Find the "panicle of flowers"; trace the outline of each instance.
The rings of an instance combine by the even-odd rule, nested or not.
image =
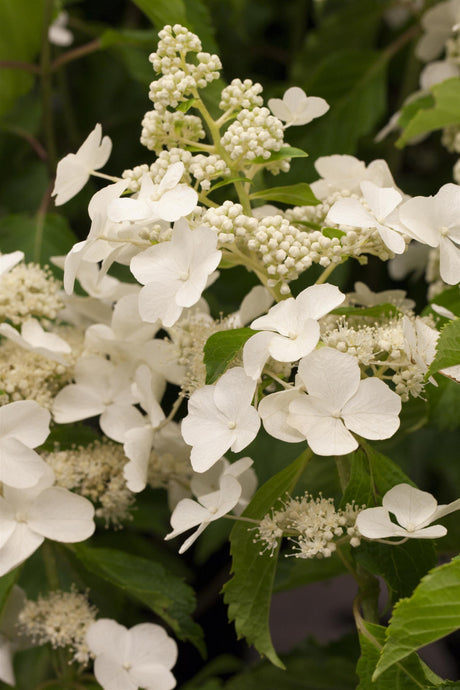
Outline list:
[[[2,339],[0,343],[0,387],[4,393],[0,405],[21,400],[33,400],[43,407],[50,409],[54,398],[58,391],[71,380],[71,370],[62,364],[38,354],[22,349],[10,340]]]
[[[96,516],[104,520],[106,527],[120,528],[128,520],[132,518],[130,513],[134,502],[134,495],[128,489],[122,472],[127,460],[121,445],[105,439],[100,441],[96,441],[86,447],[80,446],[74,446],[66,450],[61,450],[58,446],[54,451],[42,454],[44,458],[54,471],[57,485],[73,491],[89,499],[98,506],[96,510]]]
[[[149,58],[155,71],[161,75],[158,80],[151,82],[149,97],[154,103],[155,109],[162,113],[169,106],[174,108],[198,89],[204,88],[211,82],[219,77],[219,71],[222,65],[219,56],[202,51],[201,41],[197,36],[181,25],[177,24],[173,26],[167,25],[159,33],[159,40],[157,51],[151,54]],[[189,52],[195,54],[196,63],[185,61]]]
[[[298,558],[329,558],[336,549],[336,540],[345,536],[349,539],[351,546],[355,547],[360,544],[360,536],[355,527],[356,517],[360,510],[354,503],[348,503],[344,509],[336,509],[332,498],[326,499],[320,496],[315,499],[307,491],[303,496],[296,498],[288,497],[284,500],[280,509],[273,510],[264,517],[257,528],[257,537],[254,541],[260,541],[266,546],[262,552],[269,551],[272,556],[283,536],[287,536],[294,546],[293,553],[287,554]]]
[[[37,264],[20,262],[9,271],[0,275],[0,321],[8,320],[16,326],[32,316],[38,318],[48,320],[54,320],[63,306],[62,299],[60,295],[61,285],[53,276],[48,267],[41,267]]]
[[[180,181],[189,185],[190,177],[188,170],[190,164],[192,160],[192,153],[181,148],[174,147],[168,150],[161,150],[156,159],[150,166],[144,164],[136,166],[132,169],[125,170],[122,174],[123,178],[129,180],[128,190],[133,193],[139,191],[141,186],[142,178],[145,174],[150,175],[154,184],[158,186],[165,175],[170,165],[181,161],[184,165],[184,173]]]
[[[18,628],[20,634],[31,639],[34,645],[43,645],[49,643],[53,649],[66,648],[72,653],[72,662],[84,665],[88,664],[92,655],[86,641],[86,633],[89,626],[96,621],[97,609],[89,603],[87,594],[79,593],[73,585],[70,592],[59,590],[49,592],[46,596],[39,596],[37,601],[27,600],[18,617]]]

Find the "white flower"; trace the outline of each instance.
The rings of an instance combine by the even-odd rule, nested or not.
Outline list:
[[[308,392],[292,401],[289,406],[288,424],[302,433],[315,454],[322,455],[343,455],[351,452],[359,446],[351,431],[373,441],[391,437],[399,427],[399,413],[401,409],[401,398],[382,381],[376,378],[360,379],[360,369],[356,359],[351,356],[328,347],[324,347],[303,358],[299,365],[298,375]]]
[[[416,47],[415,53],[419,59],[428,62],[437,57],[443,49],[448,38],[452,36],[456,26],[460,20],[460,0],[448,0],[438,4],[427,11],[422,18],[421,23],[425,33],[420,39]]]
[[[376,228],[384,244],[392,251],[397,254],[404,253],[406,245],[396,218],[393,213],[404,197],[393,187],[380,187],[372,182],[365,181],[360,184],[363,196],[368,208],[368,211],[358,199],[340,199],[332,207],[327,214],[326,221],[353,227],[365,228]]]
[[[71,153],[66,156],[58,163],[55,183],[52,195],[56,196],[55,205],[62,205],[72,198],[84,187],[92,172],[104,166],[110,155],[112,147],[112,142],[108,136],[102,137],[102,126],[98,123],[80,147],[76,154]]]
[[[318,158],[315,163],[315,167],[322,179],[316,181],[311,184],[311,189],[318,199],[325,199],[333,193],[345,191],[350,194],[361,194],[360,184],[364,181],[370,181],[381,187],[396,187],[395,183],[386,161],[379,159],[373,161],[366,167],[365,163],[351,155],[343,154],[336,154]]]
[[[436,499],[429,493],[404,483],[395,486],[384,495],[382,502],[382,507],[368,508],[359,513],[356,522],[356,526],[364,537],[372,539],[382,539],[390,537],[415,538],[437,538],[442,537],[448,532],[444,526],[438,525],[428,527],[431,523],[450,513],[460,509],[460,499],[446,505],[438,505]],[[394,523],[390,517],[390,513],[394,515],[398,524]]]
[[[37,453],[32,449],[44,443],[49,433],[50,413],[32,400],[14,402],[0,407],[0,482],[18,488],[26,488],[34,486],[44,474],[47,466]]]
[[[147,365],[143,364],[137,368],[135,376],[135,384],[140,405],[148,415],[139,417],[139,423],[126,431],[124,437],[124,451],[129,461],[124,468],[124,475],[129,489],[134,492],[142,491],[146,487],[148,468],[148,464],[156,427],[164,420],[165,416],[159,402],[164,392],[165,386],[165,378],[151,371]]]
[[[366,307],[370,307],[387,303],[393,304],[399,308],[412,309],[416,306],[413,300],[406,298],[406,292],[403,290],[387,290],[379,292],[373,292],[368,286],[358,280],[354,285],[355,291],[347,295],[348,299],[351,304],[358,304]]]
[[[90,501],[63,488],[54,486],[54,473],[48,466],[38,483],[31,488],[21,489],[3,486],[3,495],[0,499],[0,576],[4,575],[28,558],[43,542],[45,538],[66,543],[73,543],[85,540],[93,534],[95,528],[94,519],[94,508]]]
[[[407,234],[418,241],[431,247],[439,247],[440,257],[440,273],[442,280],[450,285],[454,285],[460,281],[460,222],[460,185],[449,183],[442,186],[436,195],[428,197],[415,197],[405,202],[399,210],[399,216]]]
[[[160,219],[166,221],[176,221],[181,217],[189,215],[194,209],[198,200],[198,194],[193,188],[185,184],[180,184],[180,180],[183,176],[185,167],[181,161],[169,166],[159,185],[154,184],[150,175],[143,175],[140,190],[137,197],[115,199],[108,205],[108,216],[111,221],[116,222],[130,221],[135,222],[152,222]]]
[[[61,11],[50,25],[48,31],[48,39],[50,43],[63,47],[67,47],[73,43],[74,37],[71,31],[67,27],[69,16],[66,11]]]
[[[252,467],[253,463],[252,459],[248,457],[241,458],[232,464],[224,456],[212,467],[204,473],[195,473],[190,482],[190,487],[193,494],[198,498],[211,492],[219,490],[220,482],[223,476],[231,476],[237,479],[241,486],[242,492],[239,500],[232,510],[235,514],[240,515],[248,505],[257,486],[257,477]]]
[[[251,323],[250,328],[261,331],[247,340],[243,349],[243,359],[245,372],[254,379],[258,379],[269,356],[279,362],[293,362],[313,351],[319,341],[320,331],[318,319],[337,307],[344,301],[345,295],[335,286],[328,284],[311,286],[302,291],[296,298],[289,298],[273,306],[266,315],[258,318]]]
[[[188,498],[181,499],[175,508],[171,516],[171,525],[174,529],[164,538],[167,540],[171,539],[194,527],[198,526],[197,530],[183,543],[178,553],[182,553],[188,549],[209,524],[230,512],[240,501],[242,490],[241,484],[235,477],[229,474],[223,474],[220,479],[218,490],[199,496],[197,502]]]
[[[136,690],[140,688],[147,690],[172,690],[176,684],[175,678],[170,671],[177,659],[177,646],[174,640],[170,638],[161,626],[150,623],[139,624],[129,629],[110,619],[100,619],[88,627],[86,635],[87,646],[95,656],[94,673],[98,682],[104,690]]]
[[[132,403],[138,402],[131,391],[131,374],[132,366],[128,363],[114,364],[105,358],[96,356],[88,356],[79,360],[75,367],[74,377],[77,382],[64,387],[55,398],[53,406],[53,415],[56,422],[64,424],[100,415],[100,427],[108,437],[119,442],[123,442],[126,430],[134,426],[138,426],[142,416]]]
[[[0,324],[0,334],[6,337],[25,349],[58,362],[62,364],[66,363],[62,355],[71,353],[71,349],[67,342],[55,334],[44,331],[38,320],[32,318],[23,322],[20,333],[10,325],[6,323]]]
[[[251,443],[257,435],[260,425],[260,420],[256,410],[250,405],[255,391],[255,382],[247,376],[241,367],[236,367],[229,370],[213,385],[207,385],[195,391],[189,399],[188,414],[182,422],[181,430],[184,440],[192,446],[191,461],[193,469],[197,472],[205,472],[221,458],[228,449],[238,452]]]
[[[273,114],[279,119],[286,123],[285,127],[296,125],[304,125],[326,113],[330,107],[328,103],[322,98],[318,97],[307,97],[306,93],[299,87],[290,87],[284,94],[283,99],[273,98],[268,100],[268,105]]]
[[[24,252],[18,250],[13,252],[4,254],[0,254],[0,276],[6,273],[14,267],[18,263],[24,258]]]
[[[163,242],[147,249],[131,259],[131,271],[137,280],[145,286],[139,294],[139,312],[143,320],[150,322],[161,320],[163,326],[170,327],[178,320],[184,308],[192,306],[198,302],[210,276],[219,264],[222,252],[217,249],[217,233],[203,225],[191,230],[184,218],[183,219],[175,223],[170,241]]]

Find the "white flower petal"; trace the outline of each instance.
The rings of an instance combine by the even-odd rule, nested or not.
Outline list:
[[[431,522],[437,507],[437,501],[430,493],[420,490],[408,484],[404,483],[395,486],[384,495],[382,502],[383,507],[394,515],[400,525],[410,532],[423,527]]]
[[[94,517],[94,507],[90,501],[61,487],[52,487],[42,492],[33,503],[28,512],[28,524],[30,529],[43,537],[62,542],[71,543],[82,541],[90,537],[95,530]]]
[[[258,412],[262,420],[265,429],[272,437],[291,443],[297,443],[305,440],[305,435],[293,427],[288,424],[289,404],[304,394],[294,389],[274,393],[262,399],[258,407]]]
[[[0,438],[12,437],[20,441],[29,447],[34,448],[44,442],[49,434],[49,426],[51,417],[49,411],[39,405],[34,401],[18,401],[0,407]]]
[[[357,392],[345,405],[342,410],[342,417],[348,429],[368,439],[376,440],[389,438],[396,432],[400,425],[399,414],[401,407],[401,398],[395,393],[381,380],[374,378],[369,378],[360,382]]]
[[[44,537],[34,532],[24,523],[16,523],[15,529],[9,538],[0,549],[0,577],[4,575],[19,565],[31,555],[44,542]]]
[[[328,401],[329,409],[340,410],[343,406],[357,391],[360,383],[360,371],[359,366],[355,358],[327,346],[313,352],[299,362],[298,375],[305,385],[308,393],[314,396]]]

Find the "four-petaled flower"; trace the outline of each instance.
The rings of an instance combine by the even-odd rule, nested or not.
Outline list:
[[[445,505],[438,505],[436,499],[429,493],[418,489],[406,483],[402,483],[395,486],[384,495],[382,501],[382,506],[365,509],[359,513],[356,522],[356,526],[364,537],[371,539],[383,539],[391,537],[413,538],[426,539],[444,537],[448,530],[443,525],[430,525],[435,521],[448,514],[460,509],[460,499]],[[397,524],[391,520],[390,513],[396,518]]]

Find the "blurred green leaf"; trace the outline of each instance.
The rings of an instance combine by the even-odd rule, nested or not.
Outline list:
[[[1,31],[0,36],[0,60],[26,62],[31,62],[36,58],[42,42],[43,20],[45,5],[45,0],[0,0]],[[17,98],[27,92],[32,87],[34,80],[32,73],[17,69],[0,68],[0,116],[9,110],[14,104]]]
[[[43,225],[39,218],[29,216],[25,214],[16,214],[0,218],[0,250],[5,253],[20,250],[24,252],[26,261],[37,261],[42,264],[49,263],[50,256],[67,254],[77,240],[66,219],[62,216],[55,214],[48,214],[43,219]]]
[[[250,200],[259,199],[275,201],[292,205],[315,205],[320,203],[311,190],[310,186],[306,183],[297,183],[297,184],[279,187],[270,188],[250,194]]]
[[[401,147],[408,143],[411,139],[449,126],[460,124],[460,79],[455,77],[436,84],[430,89],[434,97],[435,105],[431,108],[424,108],[417,110],[413,117],[405,128],[401,137],[397,140],[396,145]]]
[[[18,577],[19,571],[17,568],[0,577],[0,620],[1,618],[1,613],[3,609],[11,591]]]
[[[355,316],[359,317],[362,316],[377,318],[383,318],[400,316],[401,312],[394,304],[388,303],[384,303],[368,307],[339,307],[331,312],[338,315]]]
[[[353,690],[356,686],[355,663],[352,654],[340,655],[339,650],[332,647],[322,647],[314,642],[309,641],[302,644],[299,649],[282,658],[286,665],[286,670],[275,668],[264,661],[254,668],[235,676],[224,686],[226,690]]]
[[[162,29],[164,25],[178,23],[183,25],[187,25],[186,12],[186,4],[184,0],[132,0],[150,20],[154,25],[157,30]]]
[[[325,115],[309,124],[301,134],[297,135],[296,143],[310,152],[311,161],[322,155],[354,153],[359,139],[372,131],[386,111],[386,73],[389,56],[384,53],[372,51],[344,51],[331,52],[317,65],[305,65],[298,82],[308,94],[325,98],[331,108]]]
[[[228,619],[235,622],[235,627],[238,637],[246,637],[248,644],[253,644],[259,653],[267,657],[272,663],[280,668],[285,668],[273,647],[268,624],[271,598],[279,551],[279,547],[272,553],[260,553],[262,546],[260,542],[254,543],[254,531],[245,522],[238,522],[231,531],[232,578],[224,587],[224,599],[228,606]],[[252,519],[260,519],[276,505],[283,493],[292,492],[307,464],[310,454],[308,450],[303,453],[290,465],[274,476],[259,489],[242,515]]]
[[[240,328],[215,333],[209,337],[204,347],[204,362],[206,366],[206,384],[212,384],[225,372],[229,365],[239,353],[247,340],[257,332],[249,328]]]
[[[193,590],[182,580],[165,569],[162,565],[146,559],[113,549],[93,548],[78,543],[71,550],[89,571],[107,580],[146,605],[164,620],[172,628],[179,639],[189,640],[204,654],[203,634],[199,625],[194,622],[191,616],[195,606],[195,598]]]

